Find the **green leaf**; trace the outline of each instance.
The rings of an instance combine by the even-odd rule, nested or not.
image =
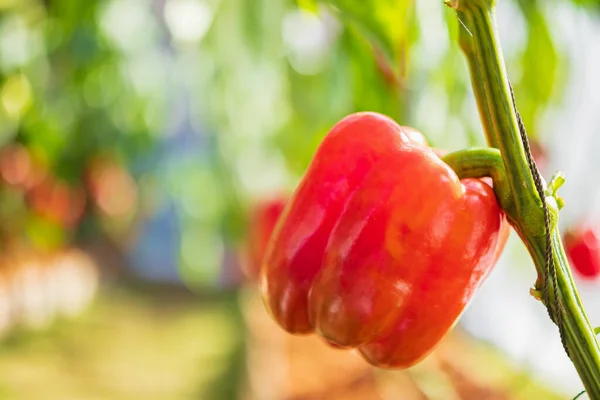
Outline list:
[[[316,0],[297,0],[297,3],[299,7],[308,11],[315,12],[315,14],[318,10],[318,4]]]
[[[372,0],[368,1],[360,0],[325,0],[325,2],[330,4],[339,10],[344,18],[358,25],[370,39],[378,43],[386,55],[392,60],[397,60],[401,54],[403,45],[406,43],[414,23],[414,2],[410,0]]]
[[[538,134],[536,126],[541,112],[545,109],[555,93],[558,81],[559,57],[555,48],[546,18],[539,6],[537,1],[521,0],[519,4],[527,22],[528,34],[527,41],[521,57],[522,74],[516,93],[519,110],[531,136],[535,138]]]

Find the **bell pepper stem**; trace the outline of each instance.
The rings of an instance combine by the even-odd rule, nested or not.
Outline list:
[[[521,238],[530,252],[538,273],[534,291],[544,303],[552,320],[558,325],[565,349],[581,378],[590,399],[600,399],[600,346],[587,317],[573,280],[557,226],[558,212],[563,203],[556,192],[564,180],[560,174],[555,176],[547,186],[542,179],[543,193],[547,207],[545,212],[532,169],[529,162],[526,144],[521,136],[520,127],[504,62],[496,26],[494,0],[447,0],[446,4],[455,9],[461,24],[460,44],[468,62],[474,91],[482,123],[489,145],[499,149],[504,173],[490,171],[500,204],[506,213],[510,223]],[[498,160],[491,162],[492,152],[486,156],[473,154],[470,162],[466,154],[448,156],[448,162],[458,169],[475,170],[474,165],[486,158],[490,168],[500,168]],[[551,254],[555,267],[555,275],[546,271],[546,234],[550,234]]]
[[[510,188],[506,177],[506,173],[501,155],[499,150],[494,148],[468,148],[446,154],[441,158],[445,163],[451,167],[460,179],[469,178],[491,177],[494,184],[494,190],[498,201],[502,209],[506,211],[515,209]]]

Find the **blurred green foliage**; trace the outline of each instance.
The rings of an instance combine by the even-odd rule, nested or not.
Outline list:
[[[180,266],[185,279],[200,286],[216,282],[227,248],[237,248],[244,239],[246,217],[255,201],[274,192],[291,192],[323,136],[334,123],[348,113],[364,110],[379,111],[422,131],[435,146],[451,149],[484,144],[464,59],[456,43],[459,26],[452,11],[440,1],[392,0],[297,0],[154,0],[100,0],[92,1],[50,0],[1,0],[0,5],[0,144],[23,143],[34,158],[57,180],[88,194],[84,218],[75,226],[66,227],[33,212],[25,194],[3,189],[0,195],[0,215],[11,221],[5,237],[18,237],[35,245],[58,246],[86,235],[107,234],[120,243],[135,241],[135,227],[171,200],[175,203],[181,223]],[[551,3],[528,0],[500,0],[499,8],[517,22],[514,28],[499,27],[508,36],[505,55],[521,113],[532,136],[542,139],[540,124],[547,106],[560,100],[568,65],[561,55],[549,16]],[[85,178],[91,161],[100,156],[107,157],[130,173],[140,196],[134,213],[119,217],[105,215],[94,202]],[[179,128],[189,131],[198,145],[177,147],[168,159],[159,158],[162,149],[171,145]],[[598,1],[572,1],[575,5],[597,10]]]

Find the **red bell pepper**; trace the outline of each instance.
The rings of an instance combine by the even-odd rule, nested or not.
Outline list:
[[[573,270],[582,278],[591,280],[596,279],[600,276],[600,238],[595,230],[590,228],[580,227],[580,228],[569,230],[564,236],[565,250],[571,263]]]
[[[273,318],[288,332],[298,334],[316,332],[336,347],[356,347],[370,363],[378,366],[401,368],[411,366],[429,353],[455,323],[476,290],[493,267],[507,240],[509,227],[489,184],[479,179],[459,179],[452,169],[429,147],[421,134],[413,129],[400,126],[387,117],[374,113],[357,113],[344,118],[327,135],[319,147],[305,175],[285,208],[271,239],[261,272],[261,288],[264,301]]]

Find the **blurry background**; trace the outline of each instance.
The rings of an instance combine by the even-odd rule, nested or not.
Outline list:
[[[348,113],[364,110],[380,111],[423,132],[433,145],[451,150],[485,144],[463,57],[457,44],[458,24],[454,13],[439,1],[387,0],[325,2],[309,0],[0,0],[0,399],[100,399],[491,399],[572,398],[583,388],[543,307],[527,294],[536,276],[526,251],[514,233],[500,263],[455,330],[428,360],[407,372],[385,372],[372,369],[352,353],[330,350],[314,337],[292,338],[275,327],[261,306],[252,272],[251,242],[259,235],[253,229],[264,202],[283,199],[293,190],[323,136],[335,122]],[[561,222],[563,231],[600,224],[600,187],[597,183],[600,113],[600,3],[595,0],[550,1],[498,0],[498,21],[510,78],[538,160],[546,179],[559,167],[568,176],[562,194],[567,203]],[[600,283],[575,273],[593,324],[600,324]]]

